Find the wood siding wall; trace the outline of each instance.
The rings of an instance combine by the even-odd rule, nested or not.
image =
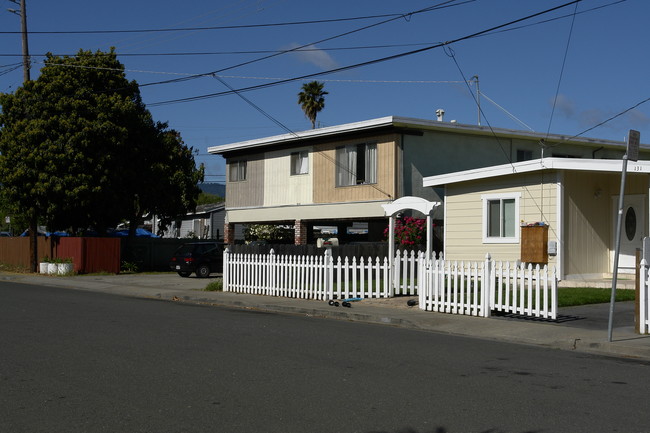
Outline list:
[[[247,162],[247,175],[245,181],[231,182],[227,177],[226,188],[226,203],[228,208],[249,207],[262,206],[264,201],[264,180],[265,176],[263,155],[254,155],[243,158],[237,158],[233,160],[240,160],[245,159]],[[226,166],[226,175],[229,176],[230,170],[230,159]]]
[[[614,173],[589,173],[567,172],[565,176],[565,250],[571,253],[565,265],[565,274],[599,274],[611,272],[610,254],[614,247],[613,243],[614,223],[614,208],[612,208],[612,198],[620,193],[620,185],[621,175]],[[626,194],[648,194],[648,176],[628,173],[626,184]],[[648,213],[646,208],[646,222]],[[644,227],[646,234],[648,229]]]
[[[538,174],[530,174],[487,179],[477,182],[470,182],[448,186],[445,207],[446,214],[445,223],[445,257],[450,260],[482,260],[488,252],[496,261],[514,261],[520,259],[520,243],[483,243],[483,204],[481,196],[485,194],[506,193],[520,193],[519,206],[519,218],[526,223],[543,221],[549,225],[549,240],[558,240],[556,214],[557,216],[557,186],[555,174],[546,173],[543,178]],[[555,264],[555,257],[549,257],[549,264]]]
[[[311,147],[303,147],[265,153],[264,184],[264,206],[277,206],[288,205],[309,204],[313,203],[313,188],[312,184],[313,162],[314,156]],[[291,175],[291,154],[299,151],[308,151],[308,156],[309,168],[307,174]]]
[[[396,199],[396,154],[400,136],[395,134],[366,137],[361,139],[347,140],[330,143],[314,147],[314,168],[313,185],[314,191],[313,195],[314,203],[329,203],[352,202]],[[352,144],[359,144],[361,143],[377,143],[377,183],[372,185],[361,185],[341,187],[336,187],[336,147]]]

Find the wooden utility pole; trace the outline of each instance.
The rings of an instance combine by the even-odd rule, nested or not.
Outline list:
[[[27,18],[26,5],[26,0],[8,0],[20,7],[20,10],[11,9],[7,9],[11,12],[20,16],[21,20],[22,47],[24,84],[30,81],[30,63],[28,43]],[[38,221],[36,215],[32,215],[29,222],[30,240],[30,268],[31,272],[37,272],[38,264]]]
[[[26,0],[8,0],[20,7],[19,10],[12,9],[8,9],[9,11],[18,15],[21,17],[22,48],[23,62],[24,82],[30,81],[30,63],[28,43],[27,18],[26,7]]]

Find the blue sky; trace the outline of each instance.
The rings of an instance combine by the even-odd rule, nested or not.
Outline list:
[[[650,98],[647,20],[650,16],[650,3],[646,0],[583,0],[577,3],[487,34],[391,60],[242,93],[256,108],[234,94],[183,102],[165,102],[228,91],[224,84],[210,75],[175,83],[142,86],[140,91],[153,116],[180,131],[186,143],[199,150],[197,161],[207,164],[206,181],[224,182],[224,163],[220,157],[207,155],[207,147],[288,132],[258,110],[262,111],[293,132],[311,128],[296,100],[302,83],[316,79],[324,82],[328,93],[325,108],[318,116],[319,125],[328,126],[392,115],[435,120],[435,109],[444,108],[445,119],[476,125],[478,118],[474,82],[468,87],[464,81],[479,76],[483,125],[506,128],[576,135]],[[452,41],[568,3],[570,0],[483,0],[378,2],[365,0],[314,2],[291,0],[238,0],[177,2],[168,0],[114,1],[108,2],[27,0],[29,47],[33,57],[32,78],[37,78],[44,53],[73,54],[80,49],[106,50],[113,45],[130,78],[142,85],[214,71],[230,88],[239,89],[355,65]],[[640,130],[642,144],[650,119],[650,102],[644,103],[583,136],[622,141],[630,128]],[[22,84],[22,69],[10,70],[21,61],[20,34],[0,33],[0,92],[12,92]],[[0,32],[19,32],[20,18],[4,9],[17,6],[7,0],[1,0]],[[185,29],[171,32],[109,33],[64,33],[103,30],[153,30]],[[264,56],[304,45],[309,49],[260,60]],[[254,25],[319,21],[328,22],[293,25],[248,27]],[[444,4],[449,7],[411,13]],[[239,28],[205,29],[228,26]]]

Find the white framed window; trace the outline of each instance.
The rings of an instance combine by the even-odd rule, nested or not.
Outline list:
[[[308,174],[309,170],[309,166],[308,151],[292,152],[291,155],[291,166],[290,175],[297,175]]]
[[[233,161],[229,162],[229,182],[236,182],[245,181],[247,177],[247,161],[243,160]]]
[[[519,204],[521,193],[505,193],[501,194],[490,194],[481,196],[483,212],[483,243],[519,243],[520,238],[519,223]]]
[[[372,184],[377,182],[377,143],[363,143],[343,146],[336,148],[336,186],[349,186],[367,184]]]

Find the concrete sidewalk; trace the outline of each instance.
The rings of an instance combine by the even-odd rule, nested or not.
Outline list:
[[[182,278],[175,274],[151,274],[61,277],[30,274],[0,274],[1,281],[50,286],[134,297],[222,306],[301,315],[305,316],[374,323],[448,334],[499,341],[650,361],[650,336],[637,335],[634,331],[634,302],[616,303],[612,343],[607,341],[607,332],[609,313],[609,303],[560,309],[557,321],[518,318],[511,315],[498,317],[483,318],[428,312],[407,305],[407,300],[418,298],[401,297],[386,299],[369,299],[353,303],[351,308],[329,306],[327,302],[264,296],[203,291],[207,284],[214,279]]]

